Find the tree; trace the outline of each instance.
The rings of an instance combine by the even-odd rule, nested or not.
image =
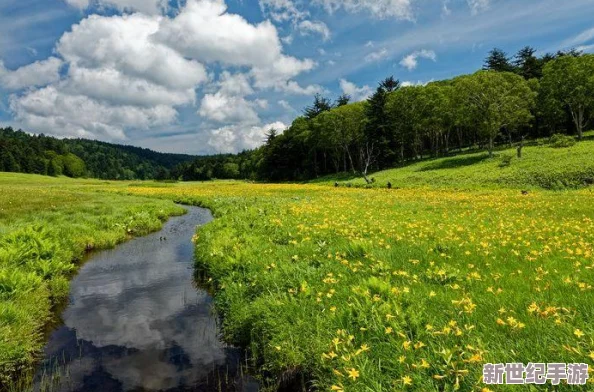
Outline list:
[[[398,90],[400,86],[400,82],[391,76],[385,79],[380,83],[375,92],[367,101],[366,112],[367,121],[366,132],[366,137],[369,142],[372,143],[374,148],[367,149],[377,154],[376,163],[380,169],[391,167],[396,162],[396,154],[393,139],[390,134],[390,129],[385,106],[387,101],[388,95]]]
[[[535,96],[528,83],[521,77],[515,74],[490,71],[480,71],[475,74],[458,78],[455,82],[455,86],[465,105],[472,114],[466,118],[474,118],[478,121],[477,125],[480,135],[488,140],[489,157],[493,157],[494,141],[502,129],[508,127],[512,129],[529,123],[532,118],[531,110],[534,106]]]
[[[483,69],[488,70],[500,72],[513,72],[514,68],[509,59],[506,53],[500,49],[496,48],[490,51],[488,56],[485,61]]]
[[[404,162],[407,156],[415,159],[420,155],[420,151],[422,147],[419,127],[421,112],[419,108],[420,101],[419,96],[423,88],[422,86],[410,86],[399,89],[388,97],[386,108],[387,114],[391,128],[391,132],[398,146],[400,162]]]
[[[81,177],[85,175],[86,169],[84,161],[72,153],[68,153],[62,157],[63,168],[63,172],[66,176],[70,177],[75,178]]]
[[[540,90],[545,107],[554,110],[561,108],[567,109],[570,114],[578,135],[578,139],[582,139],[585,127],[594,110],[594,55],[586,55],[577,57],[572,55],[566,55],[549,62],[545,67],[543,73]]]
[[[389,76],[389,77],[383,80],[380,84],[383,89],[388,93],[391,93],[397,90],[401,87],[400,81],[396,79],[392,76]]]
[[[223,165],[223,174],[224,178],[230,179],[234,179],[239,177],[240,172],[239,169],[239,165],[236,163],[228,162]]]
[[[351,96],[347,94],[342,94],[337,100],[335,106],[335,107],[339,107],[343,106],[348,105],[351,100]]]
[[[519,75],[523,76],[527,80],[535,78],[540,79],[542,75],[543,62],[535,56],[536,51],[537,50],[529,46],[526,46],[517,53],[515,57],[514,64],[516,68]]]
[[[354,154],[359,151],[364,143],[365,117],[365,103],[361,102],[338,107],[319,116],[318,121],[319,125],[326,129],[326,133],[328,137],[326,143],[330,146],[337,146],[342,152],[345,160],[348,160],[350,170],[354,173],[358,172],[363,173],[365,168],[361,166]]]
[[[320,114],[333,108],[331,101],[327,98],[323,97],[319,94],[316,94],[314,98],[314,103],[310,106],[309,106],[304,110],[304,114],[307,119],[312,120]]]
[[[7,151],[4,151],[0,157],[0,164],[2,171],[9,172],[18,172],[20,171],[20,167],[18,163],[11,152]]]

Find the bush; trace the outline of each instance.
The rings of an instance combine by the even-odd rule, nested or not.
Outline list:
[[[554,134],[550,139],[550,146],[554,148],[566,148],[574,146],[576,143],[576,141],[574,137],[562,134]]]
[[[499,165],[500,168],[508,167],[510,166],[513,159],[513,156],[511,155],[505,154],[501,156],[501,161]]]

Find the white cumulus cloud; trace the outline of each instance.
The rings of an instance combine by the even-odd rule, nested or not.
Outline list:
[[[60,79],[60,70],[63,64],[61,60],[51,56],[48,60],[40,61],[18,68],[17,70],[11,71],[5,68],[4,64],[0,59],[0,85],[11,90],[17,90],[29,87],[37,87],[44,86],[57,81]]]
[[[373,93],[373,89],[367,85],[360,87],[353,83],[348,81],[345,79],[340,79],[340,87],[343,93],[349,95],[353,101],[357,101],[355,102],[366,100]]]
[[[418,58],[422,58],[431,60],[435,62],[437,59],[436,53],[431,50],[427,50],[423,49],[423,50],[416,51],[406,56],[400,61],[400,65],[401,65],[411,71],[417,68],[418,64]]]
[[[210,131],[211,135],[207,143],[218,153],[230,153],[243,150],[256,148],[264,144],[268,132],[273,129],[280,133],[288,127],[283,122],[274,122],[268,124],[257,126],[233,125],[223,127]]]
[[[224,0],[188,0],[175,16],[160,14],[156,8],[163,8],[164,1],[111,0],[86,2],[68,0],[74,6],[110,5],[122,10],[138,10],[143,12],[107,16],[94,14],[83,19],[60,38],[55,47],[55,57],[10,71],[0,64],[0,85],[15,90],[10,99],[10,109],[15,119],[24,129],[67,137],[86,137],[107,140],[125,140],[131,132],[147,132],[145,139],[150,138],[151,130],[172,125],[177,121],[179,107],[198,105],[197,114],[210,121],[221,123],[226,131],[246,131],[249,136],[262,124],[257,111],[268,108],[268,102],[257,95],[264,90],[272,90],[289,94],[314,94],[322,89],[318,85],[302,86],[292,78],[317,66],[314,61],[285,55],[276,27],[269,22],[252,24],[239,15],[228,13]],[[251,145],[249,137],[241,136],[234,145],[242,148]],[[197,104],[196,96],[202,87],[204,94]]]

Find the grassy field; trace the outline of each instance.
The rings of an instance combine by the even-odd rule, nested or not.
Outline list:
[[[504,149],[497,152],[495,159],[489,159],[487,152],[472,152],[450,157],[425,160],[400,168],[388,170],[370,175],[376,180],[372,187],[385,187],[389,181],[395,187],[407,188],[425,186],[437,188],[480,189],[488,188],[497,189],[501,187],[512,188],[541,188],[555,190],[570,188],[577,188],[594,183],[594,140],[586,140],[569,148],[554,148],[543,142],[542,145],[524,147],[521,160],[517,158],[515,149]],[[347,178],[338,178],[340,185],[365,186],[364,179]],[[314,181],[323,184],[333,184],[338,179],[333,176]],[[587,137],[594,138],[594,132],[587,132]]]
[[[78,181],[60,180],[48,177],[2,173],[0,178],[0,389],[14,387],[15,377],[27,375],[45,342],[44,329],[54,315],[54,309],[61,304],[68,295],[69,279],[76,271],[79,262],[87,250],[113,247],[133,235],[140,235],[160,228],[162,221],[171,215],[184,212],[169,201],[102,193],[92,190],[102,183],[95,181]]]
[[[58,180],[39,177],[1,175],[0,244],[11,245],[0,253],[4,279],[12,285],[2,284],[0,355],[4,363],[28,361],[40,344],[40,321],[49,318],[52,296],[63,297],[72,265],[87,245],[110,246],[125,238],[130,228],[137,233],[160,226],[160,219],[178,211],[170,200],[212,208],[217,220],[199,230],[195,238],[198,265],[213,288],[218,308],[224,318],[224,336],[229,342],[249,348],[266,384],[273,387],[281,380],[303,379],[321,390],[346,391],[507,391],[515,388],[485,386],[481,381],[482,365],[488,362],[584,362],[594,366],[594,275],[594,188],[558,191],[533,190],[524,196],[517,187],[527,187],[527,182],[504,187],[505,182],[485,179],[495,161],[482,162],[447,170],[452,181],[456,178],[475,189],[458,191],[446,179],[431,181],[429,176],[399,190],[350,188],[315,185],[270,185],[229,182],[171,184]],[[584,159],[583,143],[570,149],[552,150],[552,155],[576,151],[569,160]],[[15,255],[35,244],[24,262]],[[46,264],[56,266],[58,273],[44,274]],[[389,175],[410,178],[406,168]],[[17,287],[19,281],[26,281],[28,294]],[[554,390],[580,390],[564,385]],[[526,149],[527,161],[535,150]]]
[[[185,184],[172,188],[129,188],[125,192],[169,198],[212,208],[219,219],[202,229],[196,238],[198,263],[212,280],[218,305],[224,317],[224,334],[229,341],[250,348],[256,362],[273,381],[301,375],[322,390],[368,391],[397,390],[434,391],[489,391],[481,382],[482,364],[489,362],[594,362],[593,292],[592,281],[594,230],[594,191],[534,192],[524,196],[517,190],[455,192],[451,190],[373,190],[291,185],[226,184]]]

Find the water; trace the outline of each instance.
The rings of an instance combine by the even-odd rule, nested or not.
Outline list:
[[[62,314],[63,325],[53,332],[45,349],[45,359],[36,376],[36,390],[68,392],[173,391],[257,391],[257,385],[241,375],[242,356],[240,352],[221,343],[219,337],[218,320],[212,309],[212,299],[207,292],[196,287],[193,280],[193,245],[191,240],[197,226],[205,224],[213,219],[208,210],[186,206],[189,214],[169,220],[159,232],[127,242],[114,249],[97,253],[83,266],[71,285],[69,305]]]

